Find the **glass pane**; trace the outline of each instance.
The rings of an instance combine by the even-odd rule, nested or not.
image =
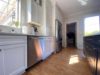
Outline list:
[[[10,0],[1,0],[7,2]]]
[[[90,17],[86,18],[84,22],[85,24],[85,36],[94,35],[98,34],[100,30],[100,26],[99,23],[100,25],[99,20],[99,16],[93,16],[95,17]]]
[[[6,7],[7,7],[8,3],[1,0],[0,1],[0,12],[3,12]]]
[[[18,26],[18,22],[17,17],[19,16],[15,16],[19,13],[17,12],[18,10],[17,6],[18,8],[17,1],[18,0],[0,0],[0,25],[13,26],[14,26],[16,27],[16,23]]]

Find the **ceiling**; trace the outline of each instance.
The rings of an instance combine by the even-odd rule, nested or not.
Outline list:
[[[76,13],[82,11],[89,10],[87,9],[99,8],[100,10],[100,0],[56,0],[56,2],[59,7],[65,15]],[[84,1],[85,1],[85,2],[84,3]]]

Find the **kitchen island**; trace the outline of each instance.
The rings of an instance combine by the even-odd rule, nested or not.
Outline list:
[[[100,35],[96,35],[92,36],[84,37],[84,53],[88,60],[89,64],[91,68],[91,70],[93,74],[94,75],[100,75]]]

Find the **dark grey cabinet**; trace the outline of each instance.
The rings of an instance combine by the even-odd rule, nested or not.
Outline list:
[[[91,68],[91,71],[93,75],[98,75],[96,74],[97,72],[97,68],[96,70],[97,66],[97,53],[96,49],[95,49],[87,43],[85,43],[84,49],[84,53],[88,61]]]
[[[90,66],[93,73],[93,75],[100,75],[100,35],[94,35],[96,36],[92,36],[86,37],[84,39],[84,53],[88,61]]]
[[[98,50],[98,58],[97,62],[98,60],[97,65],[97,75],[100,75],[100,50]]]

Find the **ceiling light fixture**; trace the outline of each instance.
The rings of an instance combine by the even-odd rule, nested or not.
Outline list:
[[[88,0],[79,0],[77,1],[81,3],[81,5],[85,6],[86,5],[87,5]]]

